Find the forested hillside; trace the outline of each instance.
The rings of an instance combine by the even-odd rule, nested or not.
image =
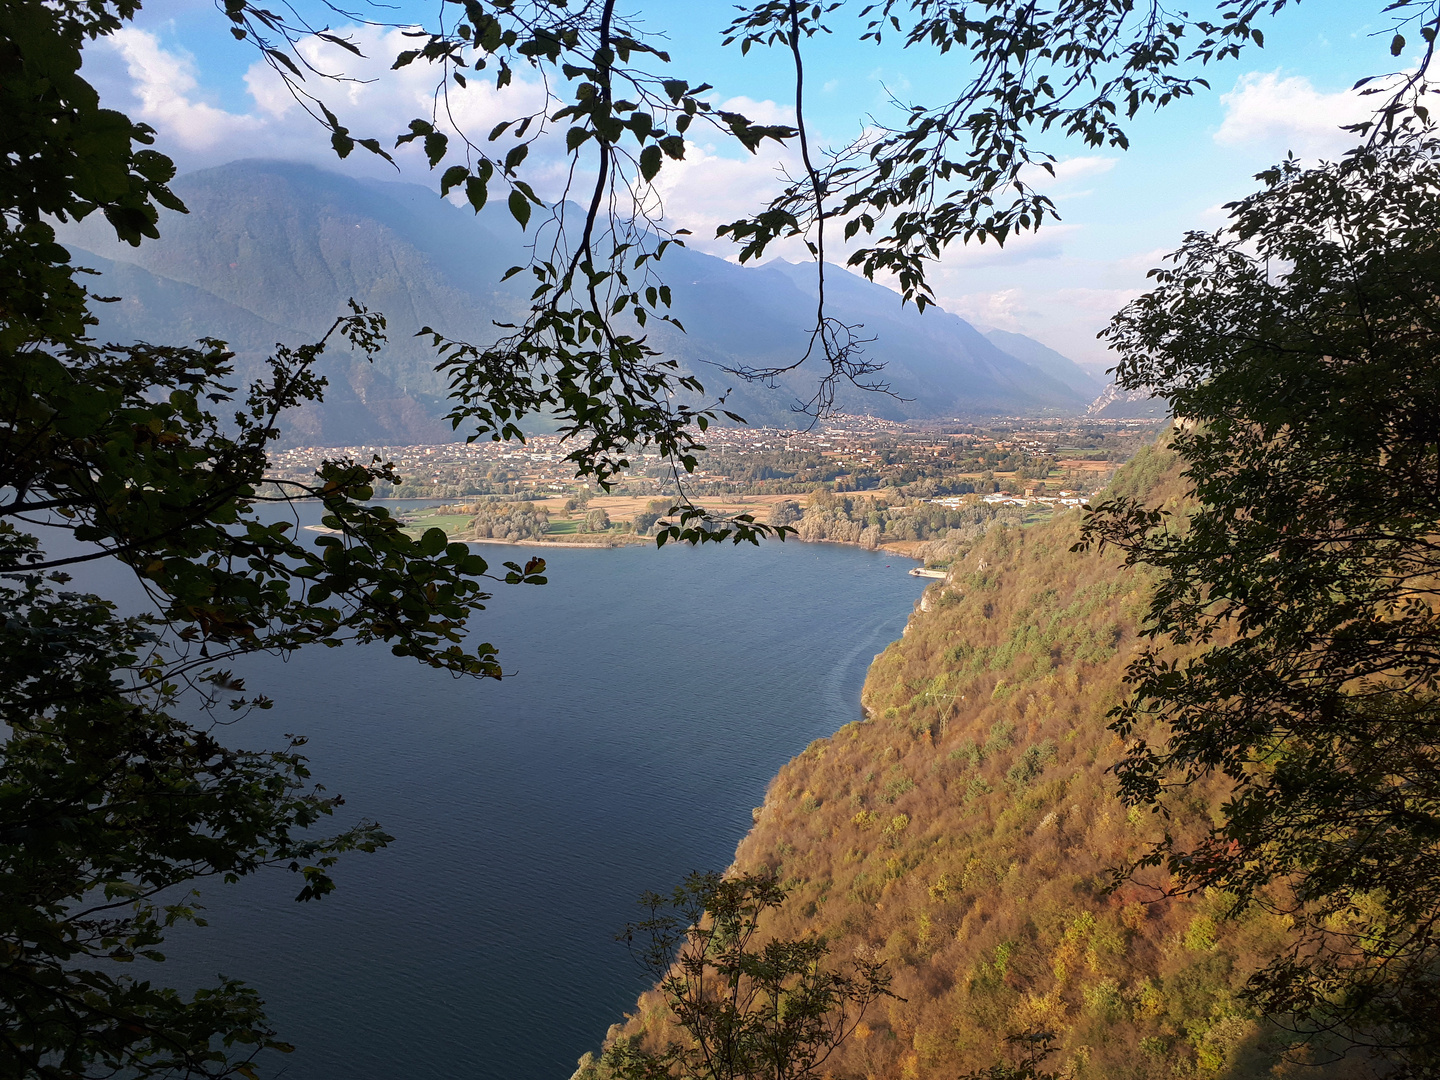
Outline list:
[[[1075,553],[1083,514],[1074,511],[1028,528],[998,523],[957,560],[948,578],[928,590],[902,638],[875,659],[863,695],[868,718],[815,743],[780,771],[737,854],[736,871],[777,873],[790,892],[768,932],[789,939],[817,932],[830,939],[832,961],[862,957],[886,962],[898,998],[878,1003],[828,1066],[836,1077],[953,1078],[1015,1057],[1007,1035],[1052,1033],[1056,1052],[1044,1067],[1075,1078],[1248,1077],[1288,1075],[1282,1030],[1260,1025],[1238,994],[1247,977],[1279,950],[1284,925],[1263,913],[1224,921],[1225,895],[1161,900],[1158,871],[1111,889],[1111,870],[1143,851],[1165,823],[1119,802],[1109,770],[1121,747],[1105,716],[1121,696],[1123,675],[1148,598],[1148,578],[1119,568],[1115,553]],[[1182,490],[1173,454],[1157,447],[1140,453],[1116,478],[1111,494],[1148,492],[1150,502],[1174,504]],[[653,993],[629,1022],[627,1033],[664,1031],[669,1010]],[[1215,789],[1194,796],[1192,819],[1203,820],[1220,799]],[[1332,1075],[1369,1075],[1352,1060]],[[604,1076],[604,1068],[586,1062],[580,1075]]]

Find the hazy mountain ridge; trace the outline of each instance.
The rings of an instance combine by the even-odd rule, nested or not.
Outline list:
[[[1045,402],[1047,408],[1072,409],[1075,403],[1095,396],[1076,390],[1054,372],[997,345],[963,319],[940,308],[929,308],[924,314],[900,305],[898,293],[833,265],[826,268],[827,303],[830,314],[844,322],[861,324],[856,336],[877,339],[865,347],[867,355],[887,365],[880,378],[891,380],[897,393],[918,402],[927,385],[944,385],[947,379],[960,378],[975,410],[1005,411],[1005,404],[1020,397]],[[762,269],[775,269],[796,284],[808,298],[817,296],[815,266],[774,260]],[[1013,334],[1036,349],[1048,351],[1036,341]],[[1083,377],[1079,367],[1054,352],[1061,364],[1068,364]],[[905,376],[913,371],[914,381],[907,383]]]
[[[1077,394],[1092,400],[1100,395],[1105,389],[1105,383],[1091,375],[1069,358],[1037,341],[1022,334],[996,329],[986,332],[985,337],[1003,351],[1042,371],[1063,383]]]
[[[191,212],[161,217],[161,240],[133,248],[115,242],[103,222],[92,219],[61,233],[83,262],[103,271],[95,291],[126,297],[103,311],[99,336],[117,340],[185,341],[201,335],[225,338],[237,349],[242,375],[252,376],[276,340],[295,345],[323,333],[351,296],[387,317],[391,342],[374,366],[336,352],[325,361],[332,385],[325,403],[296,418],[286,438],[289,443],[425,442],[455,438],[444,421],[446,387],[429,349],[413,335],[424,324],[473,343],[494,340],[499,323],[523,316],[530,286],[525,278],[499,283],[504,268],[524,261],[526,237],[500,206],[476,215],[417,185],[356,180],[306,165],[244,161],[179,177],[173,186]],[[884,363],[891,396],[841,388],[840,408],[897,420],[1043,412],[1079,414],[1093,398],[1056,353],[1019,360],[958,317],[933,308],[920,315],[893,292],[835,267],[826,275],[831,312],[868,338],[867,355]],[[754,423],[794,424],[792,403],[810,397],[819,371],[815,360],[769,391],[727,373],[725,368],[783,366],[804,353],[813,314],[814,268],[778,262],[747,268],[689,249],[671,248],[660,266],[687,334],[653,321],[647,329],[652,343],[698,374],[712,393],[731,391],[728,406]]]

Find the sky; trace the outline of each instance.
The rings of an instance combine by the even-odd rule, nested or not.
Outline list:
[[[1145,290],[1145,274],[1192,229],[1214,230],[1225,223],[1224,204],[1255,189],[1253,175],[1292,152],[1308,160],[1337,156],[1353,141],[1339,127],[1364,116],[1368,106],[1351,88],[1356,80],[1412,61],[1389,57],[1391,31],[1382,0],[1304,0],[1264,24],[1265,44],[1209,71],[1211,89],[1130,124],[1130,149],[1095,149],[1056,138],[1040,144],[1058,159],[1056,178],[1044,182],[1063,219],[1006,243],[951,247],[931,275],[939,305],[979,325],[1027,334],[1098,372],[1112,363],[1096,335],[1122,305]],[[352,174],[437,182],[416,151],[397,154],[398,170],[361,151],[342,162],[329,150],[327,135],[299,109],[249,45],[235,41],[212,0],[152,0],[131,25],[86,51],[85,72],[108,104],[157,129],[157,146],[187,171],[252,156],[302,160]],[[962,59],[930,50],[860,42],[854,3],[831,16],[835,34],[814,40],[806,50],[807,118],[816,143],[841,146],[862,132],[870,118],[885,116],[892,100],[927,103],[943,101],[966,76]],[[630,0],[633,17],[647,30],[663,37],[677,75],[714,84],[713,98],[760,121],[793,121],[793,72],[784,53],[721,47],[721,33],[734,8],[714,0]],[[735,248],[714,236],[717,225],[759,209],[778,186],[777,168],[794,164],[794,150],[772,148],[757,156],[696,127],[684,163],[664,168],[659,181],[667,223],[692,230],[692,246],[734,260]],[[411,117],[429,113],[434,77],[420,65],[390,73],[390,59],[409,44],[399,30],[351,25],[331,12],[331,29],[351,34],[368,58],[359,62],[331,45],[305,45],[318,66],[363,80],[328,87],[325,98],[358,134],[400,132]],[[458,123],[477,133],[538,106],[544,95],[538,82],[523,71],[505,92],[478,83],[453,103]],[[533,155],[535,185],[543,197],[557,197],[564,179],[562,153]],[[395,24],[435,16],[439,3],[408,9],[367,8]],[[796,262],[805,256],[793,242],[774,251]]]

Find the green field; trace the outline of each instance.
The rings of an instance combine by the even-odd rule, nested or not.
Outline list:
[[[469,525],[470,517],[462,514],[420,514],[404,526],[406,533],[417,537],[430,528],[440,528],[451,536],[464,530]]]

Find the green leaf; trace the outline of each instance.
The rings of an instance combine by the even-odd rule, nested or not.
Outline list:
[[[657,145],[652,144],[647,146],[642,150],[639,161],[641,174],[646,182],[652,181],[661,169],[662,155],[661,148]]]
[[[523,229],[527,226],[531,215],[531,205],[524,195],[518,191],[511,191],[508,200],[508,206],[511,214]]]
[[[484,180],[471,176],[465,182],[465,189],[467,201],[477,213],[485,206],[488,196],[488,187]]]
[[[443,133],[432,130],[424,136],[423,143],[426,156],[429,164],[432,168],[444,158],[448,147],[448,137]]]
[[[455,165],[448,168],[442,176],[440,187],[442,197],[447,195],[451,189],[465,182],[469,176],[469,170],[464,165]]]

